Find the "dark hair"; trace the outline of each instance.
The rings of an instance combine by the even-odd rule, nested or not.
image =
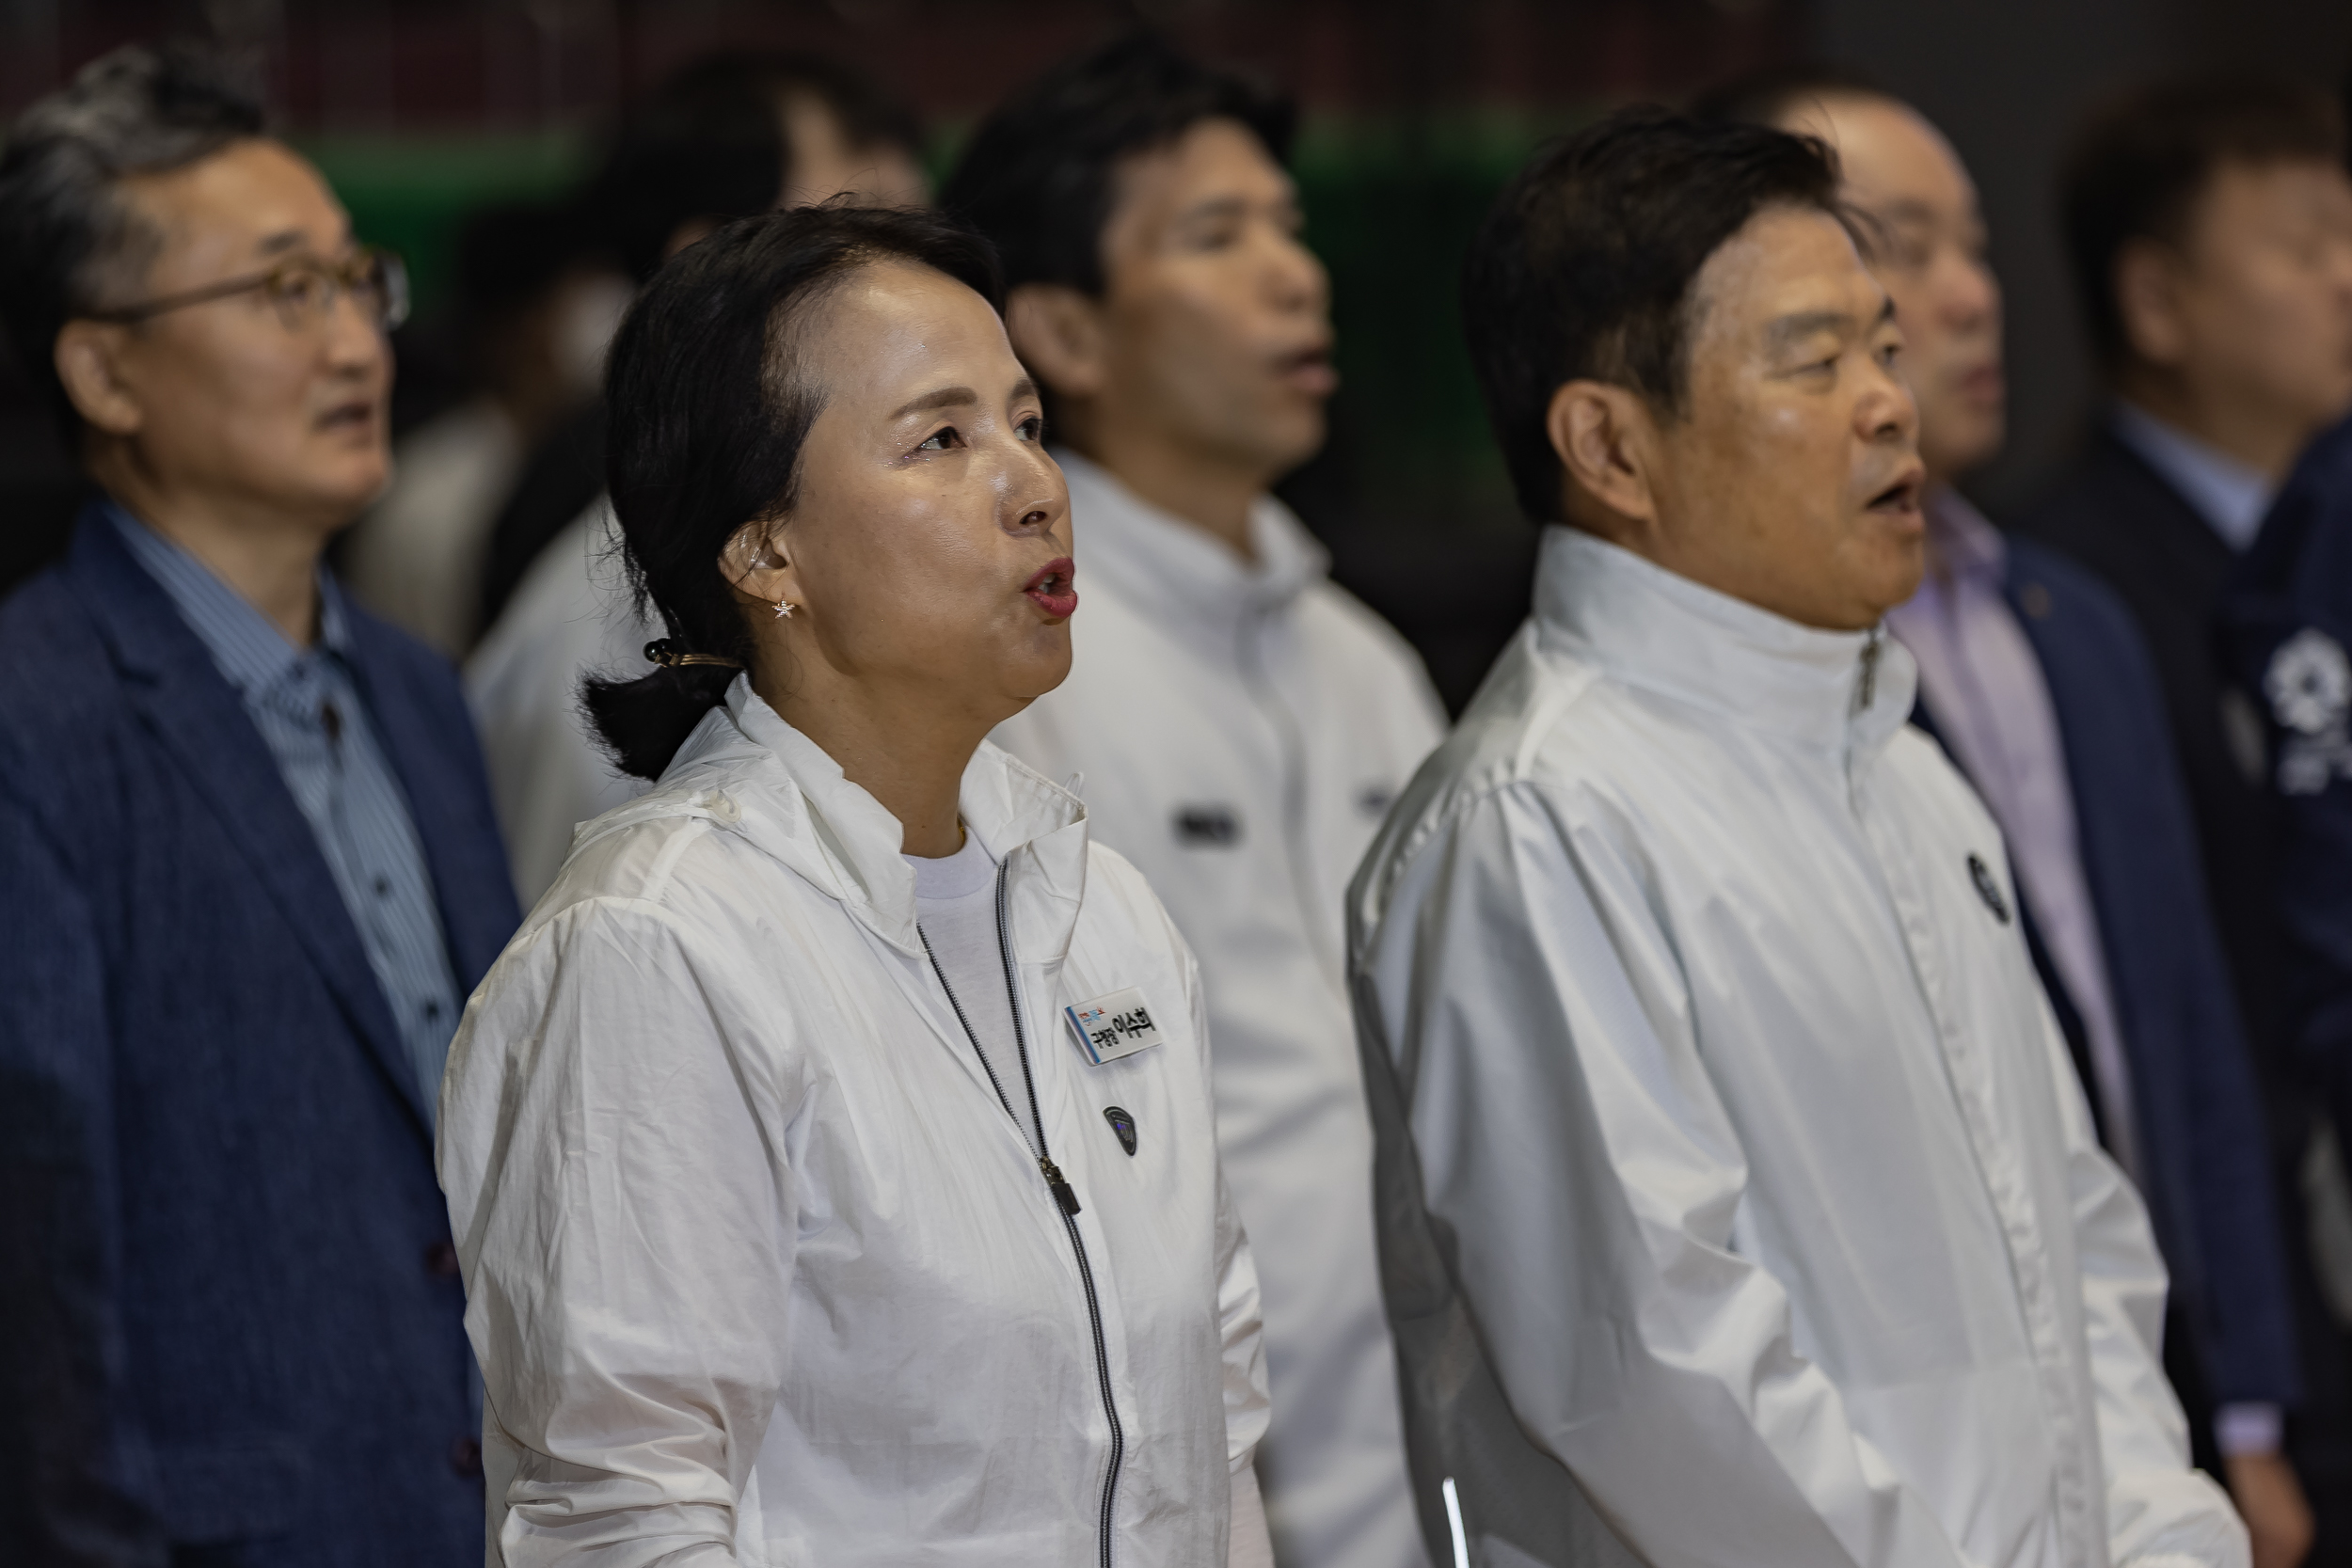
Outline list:
[[[1696,119],[1775,126],[1802,104],[1835,98],[1872,98],[1899,103],[1901,100],[1875,78],[1857,69],[1831,61],[1803,60],[1771,67],[1734,77],[1705,89],[1691,102],[1689,112]]]
[[[164,237],[118,197],[116,186],[127,177],[175,170],[210,156],[234,142],[262,135],[266,121],[261,104],[225,56],[205,45],[177,41],[120,48],[87,64],[68,86],[26,107],[9,130],[0,158],[0,308],[22,362],[45,391],[70,441],[82,424],[53,366],[56,339],[66,322],[88,310],[127,303],[161,247]]]
[[[660,265],[671,239],[681,226],[697,219],[721,221],[775,208],[794,165],[781,106],[794,96],[815,97],[832,113],[852,149],[893,146],[919,154],[923,133],[914,112],[874,79],[841,62],[803,52],[730,50],[693,61],[668,78],[626,119],[581,200],[605,229],[616,260],[642,282]]]
[[[455,239],[453,263],[454,302],[460,322],[471,332],[539,299],[589,248],[575,205],[566,202],[515,198],[470,209],[461,220]]]
[[[1463,272],[1463,311],[1468,342],[1493,427],[1522,510],[1535,522],[1562,521],[1562,466],[1546,432],[1547,412],[1556,388],[1571,379],[1592,378],[1630,388],[1665,413],[1685,407],[1692,287],[1706,261],[1762,209],[1783,204],[1814,208],[1845,222],[1833,157],[1819,141],[1753,125],[1699,121],[1655,107],[1633,107],[1540,150],[1502,193],[1472,243]]]
[[[2323,92],[2295,81],[2261,75],[2230,73],[2177,77],[2137,87],[2106,101],[2082,124],[2065,155],[2060,182],[2062,224],[2077,296],[2096,354],[2110,371],[2129,358],[2129,344],[2116,293],[2114,272],[2119,255],[2136,240],[2178,246],[2186,242],[2195,207],[2221,165],[2264,165],[2304,160],[2333,162],[2344,154],[2344,126],[2339,109]]]
[[[609,491],[626,542],[628,570],[640,605],[659,612],[674,650],[749,665],[754,648],[736,591],[720,569],[721,551],[744,524],[786,512],[794,504],[803,445],[825,393],[802,369],[799,326],[842,282],[869,264],[897,260],[939,271],[1001,308],[1001,285],[987,242],[938,214],[828,204],[731,222],[664,265],[631,309],[612,342],[607,372]],[[664,665],[637,680],[586,679],[582,702],[603,743],[624,771],[655,779],[735,677],[726,665]]]
[[[1098,296],[1105,286],[1101,243],[1120,166],[1134,156],[1165,147],[1202,119],[1229,118],[1251,131],[1279,163],[1287,157],[1296,116],[1291,102],[1237,75],[1202,66],[1148,29],[1129,29],[1060,64],[1002,103],[977,130],[941,194],[941,205],[987,235],[999,250],[1008,289],[1032,283],[1060,284]]]

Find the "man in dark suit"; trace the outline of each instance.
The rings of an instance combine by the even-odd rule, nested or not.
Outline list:
[[[2352,644],[2352,418],[2328,432],[2308,449],[2276,500],[2222,601],[2221,639],[2231,675],[2263,709],[2267,727],[2270,800],[2278,836],[2280,909],[2288,942],[2283,962],[2289,977],[2282,1006],[2294,1055],[2328,1098],[2339,1148],[2352,1147],[2352,659],[2344,650]]]
[[[1938,736],[2000,822],[2021,890],[2028,945],[2074,1055],[2104,1142],[2146,1195],[2172,1281],[2167,1368],[2183,1397],[2199,1462],[2226,1480],[2251,1534],[2258,1568],[2292,1568],[2311,1544],[2311,1513],[2280,1449],[2281,1410],[2299,1399],[2296,1355],[2258,1097],[2232,990],[2205,901],[2194,834],[2153,669],[2122,605],[2087,572],[2036,544],[2005,538],[1950,486],[1996,453],[2005,434],[1998,286],[1985,261],[1985,235],[1972,183],[1952,148],[1916,111],[1868,84],[1832,72],[1798,69],[1724,89],[1716,111],[1823,137],[1837,150],[1846,196],[1870,222],[1873,269],[1894,300],[1905,341],[1900,362],[1919,406],[1930,570],[1918,595],[1887,618],[1920,667],[1920,722]]]
[[[480,1561],[484,1515],[460,1281],[430,1158],[440,1067],[463,1003],[517,919],[479,758],[453,675],[434,655],[349,606],[318,562],[323,545],[384,483],[389,329],[405,305],[397,263],[361,249],[316,170],[262,131],[261,114],[212,56],[192,50],[132,48],[103,59],[18,120],[0,157],[0,309],[27,366],[41,372],[100,499],[83,515],[66,558],[0,604],[0,1560],[27,1564],[450,1564]]]
[[[2216,657],[2216,609],[2281,478],[2311,437],[2352,404],[2352,184],[2343,172],[2341,123],[2327,98],[2287,82],[2204,77],[2156,84],[2113,101],[2080,134],[2064,175],[2064,221],[2078,297],[2114,398],[2080,454],[2019,525],[2094,572],[2122,598],[2153,655],[2200,844],[2204,876],[2265,1093],[2274,1183],[2290,1237],[2306,1234],[2301,1181],[2319,1100],[2291,1049],[2285,938],[2275,895],[2277,824],[2265,794],[2264,721]],[[2345,1338],[2322,1304],[2307,1247],[2289,1248],[2308,1402],[2287,1436],[2319,1512],[2322,1553],[2352,1556],[2352,1410],[2347,1409]]]

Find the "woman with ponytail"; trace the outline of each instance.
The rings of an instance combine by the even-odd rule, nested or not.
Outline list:
[[[1079,800],[986,743],[987,732],[1064,678],[1074,603],[1066,489],[1041,445],[1039,395],[1006,343],[985,243],[930,214],[825,207],[742,220],[681,254],[654,280],[615,340],[609,371],[610,485],[636,587],[665,630],[644,679],[588,683],[584,703],[620,765],[657,783],[647,796],[582,828],[562,874],[472,1000],[445,1079],[439,1152],[484,1377],[491,1560],[737,1563],[1192,1564],[1270,1560],[1250,1461],[1266,1416],[1254,1272],[1217,1167],[1199,972],[1151,891],[1124,861],[1089,842]]]

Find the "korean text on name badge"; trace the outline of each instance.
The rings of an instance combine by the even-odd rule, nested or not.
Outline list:
[[[1097,1066],[1118,1060],[1160,1043],[1162,1037],[1139,990],[1129,988],[1064,1008],[1090,1061]]]

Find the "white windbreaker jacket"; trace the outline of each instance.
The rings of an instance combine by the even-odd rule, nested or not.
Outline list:
[[[490,1560],[497,1563],[850,1565],[1222,1564],[1232,1475],[1250,1462],[1266,1419],[1255,1274],[1215,1156],[1207,1046],[1197,968],[1145,882],[1115,853],[1090,845],[1078,801],[987,745],[961,786],[964,819],[1004,859],[1006,926],[1048,1153],[1081,1206],[1069,1223],[924,958],[898,822],[739,680],[649,795],[584,827],[567,866],[471,1000],[443,1085],[439,1160],[468,1289],[468,1329],[484,1371]],[[1161,1042],[1093,1066],[1062,1009],[1134,989]],[[1104,1111],[1132,1118],[1132,1155]]]
[[[2002,842],[1988,814],[1930,740],[1906,725],[1916,673],[1892,640],[1809,630],[1683,579],[1589,536],[1554,527],[1544,541],[1534,616],[1388,823],[1351,892],[1351,938],[1369,1044],[1387,1050],[1404,1083],[1429,1207],[1456,1235],[1460,1281],[1515,1414],[1649,1563],[1751,1568],[2106,1568],[2106,1564],[2244,1565],[2247,1539],[2219,1489],[2188,1468],[2184,1421],[2157,1359],[2166,1283],[2139,1199],[2100,1149],[2020,935]]]
[[[1097,465],[1057,451],[1070,485],[1079,593],[1071,678],[996,732],[998,742],[1054,779],[1081,775],[1091,832],[1142,869],[1199,956],[1206,982],[1222,1157],[1262,1274],[1273,1417],[1260,1468],[1278,1560],[1288,1568],[1403,1568],[1424,1560],[1406,1472],[1394,1354],[1380,1299],[1372,1208],[1372,1143],[1344,978],[1344,888],[1388,806],[1443,733],[1440,707],[1410,646],[1327,578],[1325,552],[1279,501],[1262,499],[1253,517],[1255,566],[1203,532],[1143,503]]]

